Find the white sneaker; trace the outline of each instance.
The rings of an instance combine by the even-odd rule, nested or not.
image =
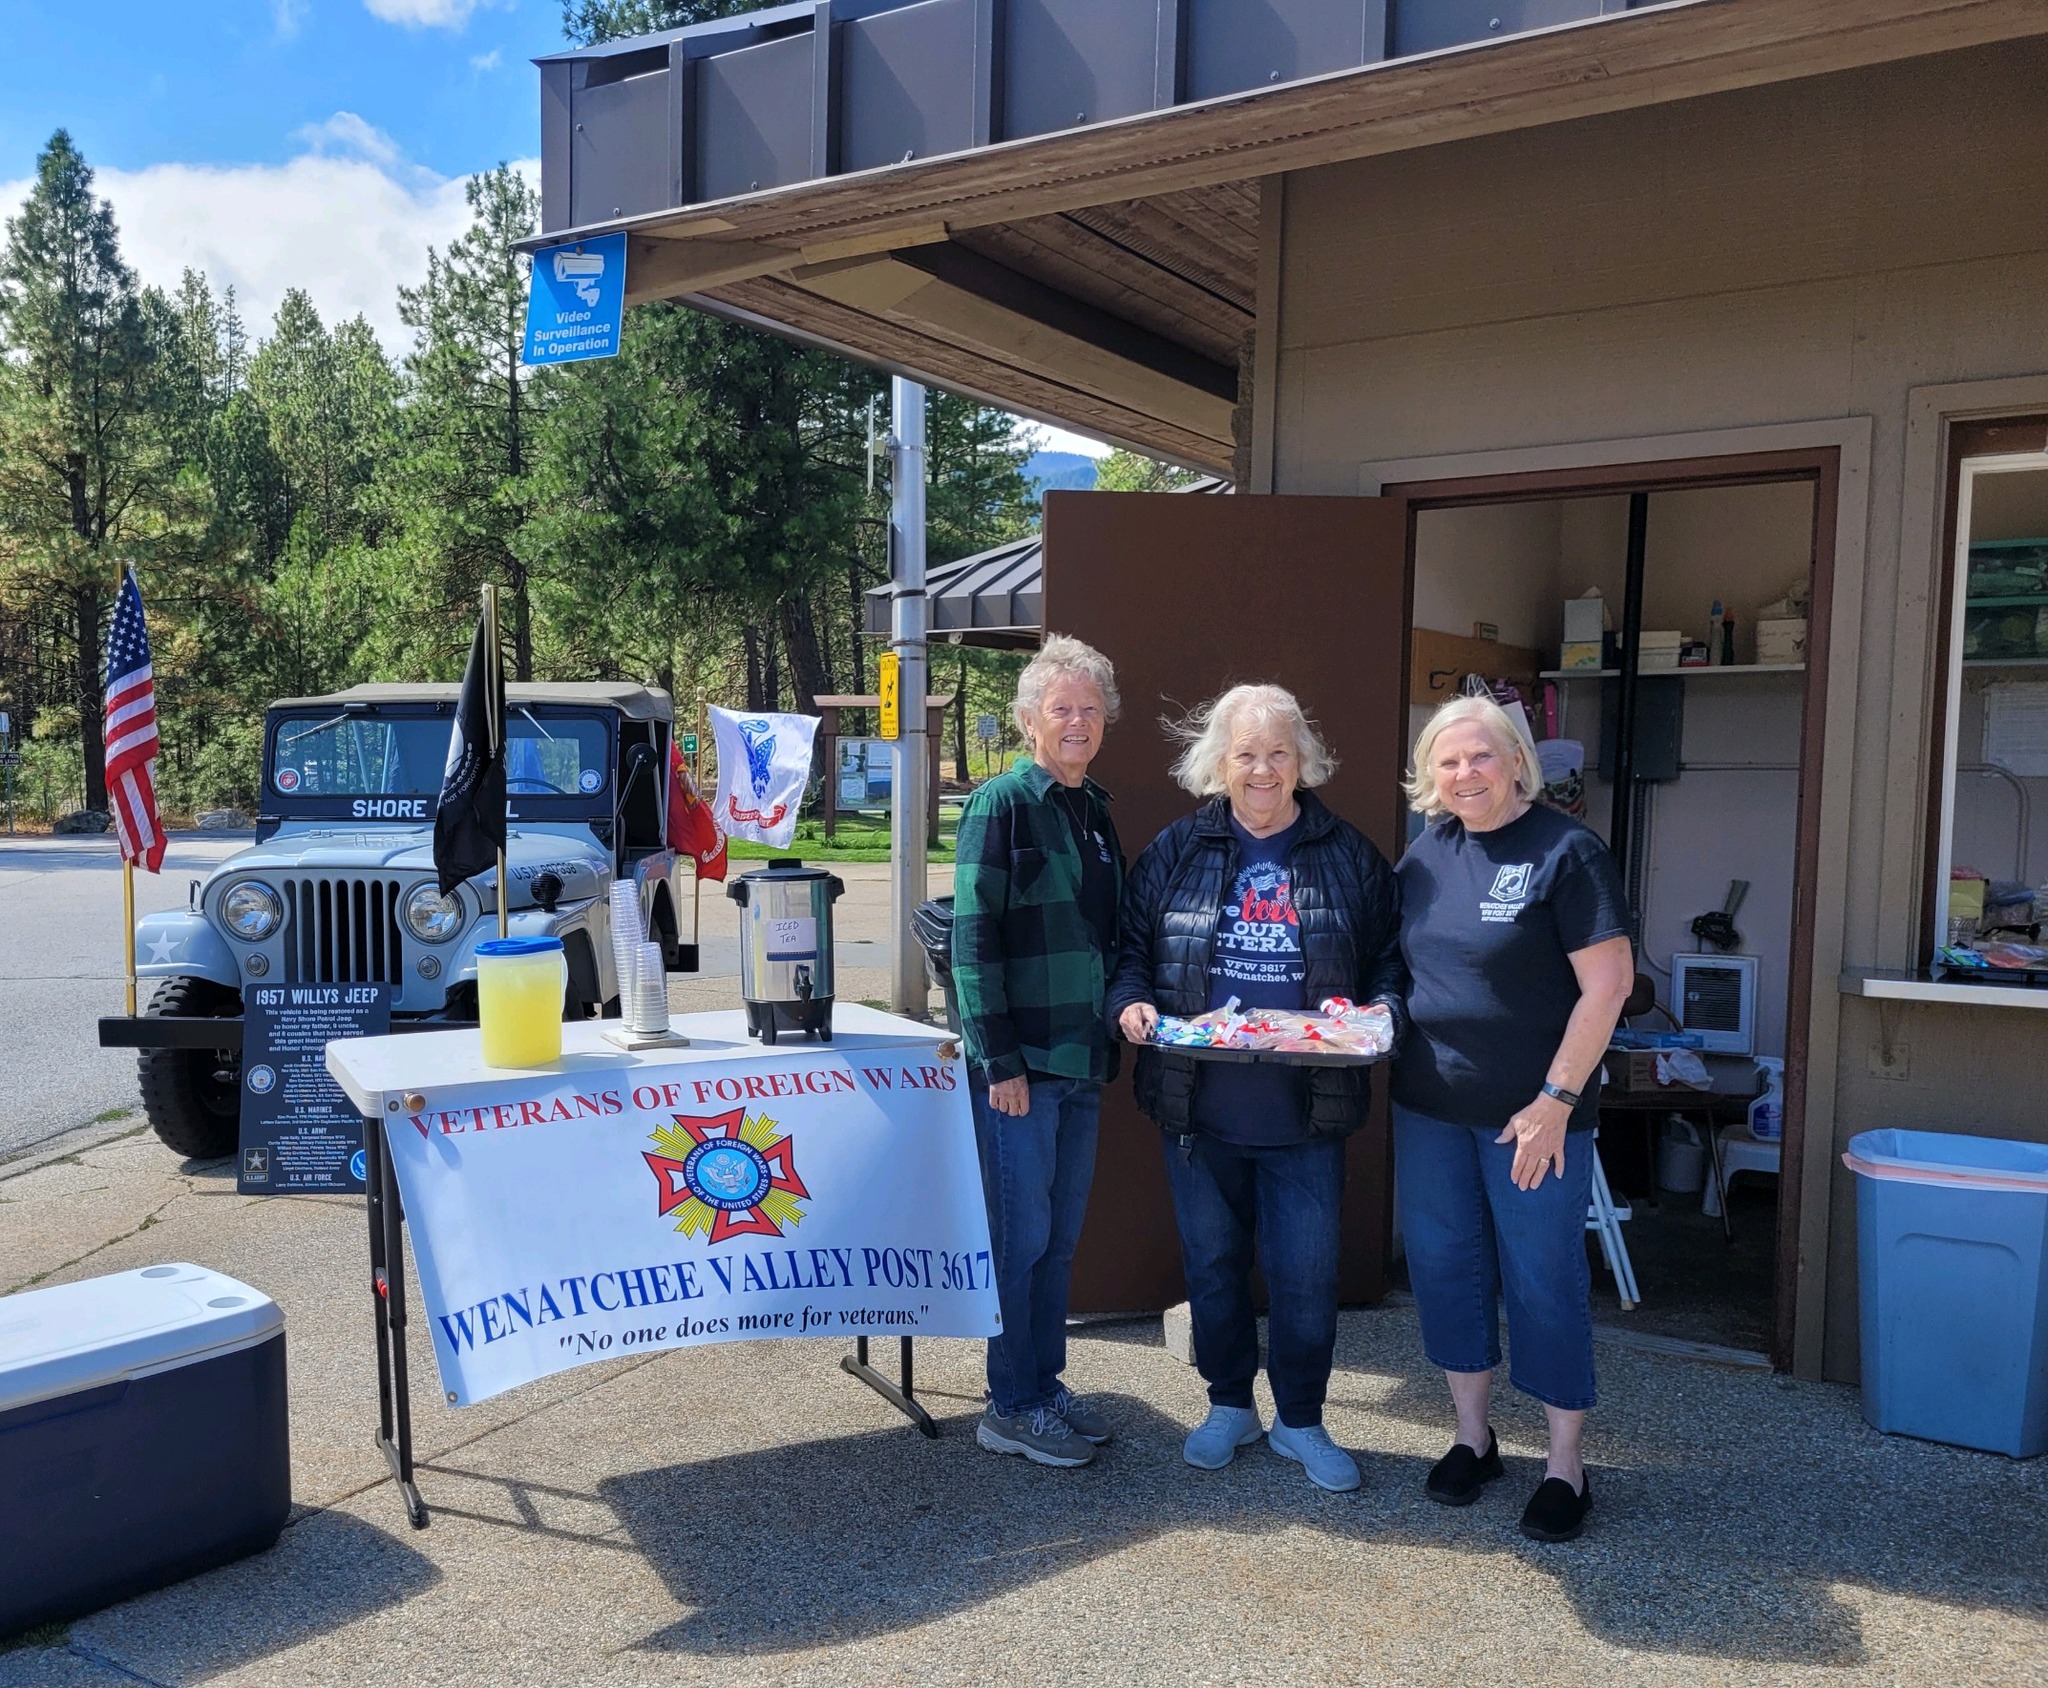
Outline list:
[[[1351,1456],[1332,1442],[1322,1425],[1292,1428],[1276,1422],[1268,1434],[1268,1444],[1276,1454],[1302,1465],[1310,1482],[1329,1492],[1348,1492],[1359,1487],[1361,1480],[1359,1467]]]
[[[1199,1469],[1221,1470],[1231,1463],[1238,1449],[1256,1442],[1264,1432],[1257,1410],[1212,1405],[1205,1421],[1185,1438],[1183,1456],[1186,1463]]]

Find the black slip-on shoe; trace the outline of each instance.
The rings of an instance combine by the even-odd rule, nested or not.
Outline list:
[[[1526,1537],[1540,1542],[1557,1543],[1575,1539],[1582,1533],[1585,1515],[1593,1505],[1588,1475],[1581,1490],[1575,1491],[1562,1479],[1548,1476],[1534,1493],[1520,1520],[1520,1529]]]
[[[1433,1466],[1426,1481],[1425,1490],[1430,1499],[1449,1506],[1467,1506],[1478,1498],[1485,1484],[1505,1474],[1498,1448],[1497,1437],[1489,1428],[1489,1445],[1484,1455],[1477,1453],[1463,1443],[1458,1443]]]

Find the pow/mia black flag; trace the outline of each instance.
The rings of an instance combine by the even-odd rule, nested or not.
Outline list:
[[[487,634],[488,617],[480,620],[462,682],[436,814],[433,853],[441,893],[446,897],[464,880],[494,868],[506,842],[506,776],[501,738],[505,695],[501,654]]]

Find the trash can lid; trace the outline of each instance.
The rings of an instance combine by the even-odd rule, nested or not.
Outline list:
[[[1962,1188],[1991,1189],[2048,1195],[2048,1144],[1886,1127],[1853,1136],[1843,1157],[1845,1165],[1862,1176]]]
[[[268,1296],[233,1278],[190,1263],[171,1263],[0,1297],[0,1412],[209,1359],[265,1340],[283,1330],[283,1313]]]

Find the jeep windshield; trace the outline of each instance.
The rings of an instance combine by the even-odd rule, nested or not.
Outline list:
[[[377,715],[356,711],[285,716],[277,720],[272,740],[271,788],[287,798],[348,797],[434,798],[439,792],[452,727],[446,715]],[[609,780],[608,733],[602,720],[542,714],[514,704],[509,712],[506,751],[508,797],[589,799],[604,790]]]

